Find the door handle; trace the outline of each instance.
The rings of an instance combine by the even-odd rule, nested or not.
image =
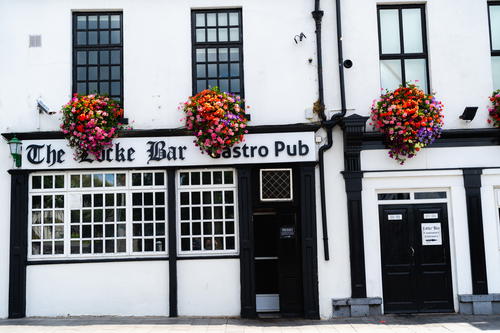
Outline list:
[[[415,251],[413,247],[411,246],[410,245],[411,256],[414,257],[415,253]]]

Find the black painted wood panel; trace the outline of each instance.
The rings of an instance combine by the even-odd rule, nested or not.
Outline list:
[[[9,307],[8,312],[9,318],[21,318],[26,316],[26,272],[27,250],[28,206],[28,173],[22,171],[14,170],[10,172],[11,174],[11,207],[10,230],[10,255],[9,278]]]
[[[251,222],[252,214],[252,173],[250,167],[237,167],[238,179],[238,197],[239,219],[240,256],[240,274],[241,296],[241,318],[254,318],[258,315],[256,314],[255,281],[254,244],[253,228]]]
[[[169,265],[169,317],[178,317],[177,269],[177,248],[176,243],[177,239],[176,234],[176,195],[175,169],[167,169],[167,192],[168,214],[168,233]]]
[[[485,254],[484,241],[481,196],[481,179],[482,169],[463,169],[464,184],[466,193],[466,200],[468,224],[470,253],[471,267],[473,294],[488,294],[488,289]]]
[[[319,319],[319,305],[318,282],[317,236],[316,215],[315,176],[315,168],[312,166],[304,166],[300,168],[300,200],[301,204],[300,213],[302,245],[302,271],[303,289],[304,317],[310,319]]]

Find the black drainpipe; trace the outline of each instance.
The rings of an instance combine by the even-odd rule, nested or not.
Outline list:
[[[321,113],[319,113],[322,120],[322,126],[327,132],[327,142],[319,148],[320,187],[322,224],[323,234],[324,256],[325,260],[329,261],[328,227],[326,209],[325,181],[324,170],[324,153],[332,147],[333,143],[333,136],[332,131],[335,126],[341,123],[346,113],[345,89],[343,59],[341,20],[341,13],[340,0],[336,0],[336,13],[337,35],[338,64],[339,68],[340,93],[341,101],[341,112],[335,114],[327,121],[324,111],[323,88],[322,67],[321,44],[321,19],[324,13],[318,9],[320,0],[315,0],[315,9],[312,13],[316,23],[318,66],[319,102],[323,109]]]

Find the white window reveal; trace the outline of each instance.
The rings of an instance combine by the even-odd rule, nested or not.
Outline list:
[[[182,170],[177,173],[178,185],[178,191],[177,195],[178,207],[177,213],[178,224],[179,254],[187,255],[233,254],[238,252],[237,244],[236,185],[234,169],[212,169],[210,170]]]
[[[261,201],[293,201],[293,188],[292,169],[288,168],[286,169],[260,169],[260,197]]]
[[[62,257],[73,258],[95,256],[114,256],[166,254],[166,175],[164,171],[134,171],[104,172],[69,173],[60,175],[44,174],[35,174],[31,175],[30,200],[31,211],[30,218],[30,232],[29,259],[49,259],[53,257]]]

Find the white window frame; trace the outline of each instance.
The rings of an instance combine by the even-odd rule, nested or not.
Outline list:
[[[378,206],[379,205],[404,204],[414,204],[437,203],[449,203],[450,195],[449,189],[445,188],[427,188],[419,189],[413,188],[411,189],[390,189],[378,190],[376,191],[377,201]],[[387,194],[390,193],[407,193],[410,195],[410,199],[392,200],[379,200],[378,197],[379,194]],[[442,192],[446,192],[446,198],[426,199],[415,199],[415,193],[421,193],[424,192],[429,193]]]
[[[33,261],[58,260],[88,259],[109,258],[126,258],[163,257],[168,256],[168,186],[173,185],[168,183],[166,169],[140,169],[142,170],[131,169],[123,170],[117,169],[115,170],[78,170],[58,172],[34,172],[29,175],[29,181],[28,238],[28,260]],[[71,195],[94,194],[97,193],[125,193],[126,199],[126,218],[125,222],[126,228],[126,252],[118,253],[89,253],[71,254],[71,224],[70,219],[71,209],[70,205]],[[133,224],[132,217],[132,193],[137,192],[156,192],[164,190],[165,204],[165,218],[163,222],[165,223],[165,247],[164,251],[138,252],[133,252],[132,241],[133,238],[132,233]],[[36,195],[42,196],[42,207],[43,207],[43,194],[64,194],[64,254],[41,255],[32,255],[32,197]],[[100,187],[84,187],[72,188],[70,183],[71,175],[93,174],[108,174],[110,173],[117,174],[122,173],[126,174],[126,186]],[[154,172],[160,172],[164,174],[164,184],[160,186],[132,186],[132,173],[153,173],[153,185],[154,183]],[[43,175],[64,175],[64,188],[59,188],[43,189]],[[33,189],[32,182],[33,176],[42,176],[42,189]],[[43,253],[43,241],[42,245],[41,253]],[[103,210],[106,208],[103,202]],[[102,199],[105,200],[105,194]],[[80,212],[83,207],[79,208]]]
[[[177,252],[179,257],[215,256],[235,255],[239,255],[239,226],[238,203],[238,194],[237,173],[235,168],[221,168],[208,168],[186,169],[180,169],[176,171],[176,225],[177,233],[176,237],[177,243]],[[235,248],[231,250],[205,250],[202,243],[201,250],[191,250],[187,251],[181,249],[181,241],[182,237],[181,232],[181,210],[180,193],[185,191],[192,192],[199,192],[208,191],[213,192],[217,190],[233,190],[234,219],[234,228]],[[233,171],[233,184],[218,184],[202,185],[201,173],[204,171],[223,171]],[[187,172],[200,172],[200,185],[180,185],[180,174]],[[203,215],[201,215],[200,223],[203,223]],[[220,235],[225,238],[226,234],[224,233]],[[201,233],[199,238],[203,238],[203,233]],[[191,225],[192,221],[190,218],[189,222]],[[202,203],[200,207],[204,207]],[[192,234],[190,234],[190,238],[192,238]],[[225,218],[223,221],[226,222]]]
[[[290,202],[294,200],[293,191],[293,172],[292,168],[268,168],[264,169],[260,169],[259,174],[260,200],[266,202]],[[290,176],[290,198],[274,199],[276,198],[266,198],[268,199],[263,198],[262,186],[262,182],[263,172],[265,171],[288,171]]]

